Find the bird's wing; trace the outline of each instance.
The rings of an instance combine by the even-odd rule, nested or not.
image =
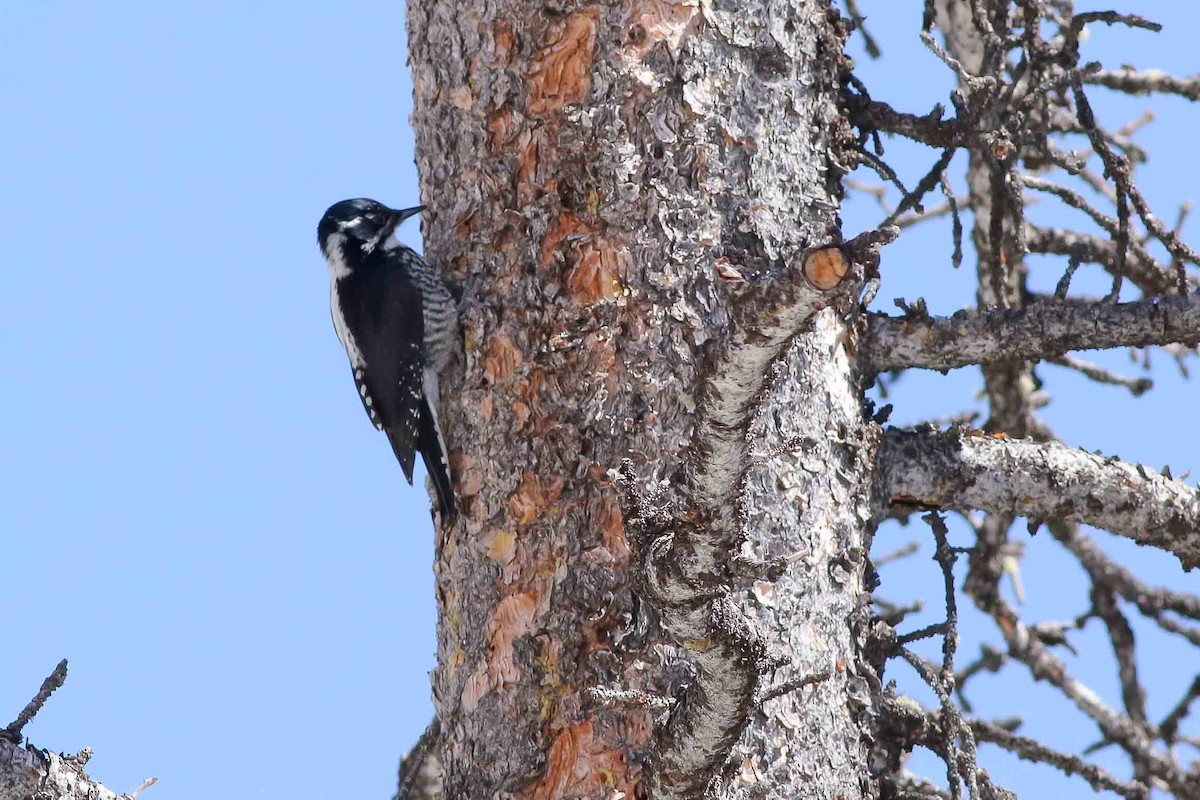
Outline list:
[[[365,368],[354,370],[355,381],[365,407],[374,424],[385,431],[408,482],[412,484],[412,471],[420,433],[423,401],[422,372],[423,323],[419,291],[400,270],[379,268],[356,277],[352,291],[343,291],[343,303],[348,315],[353,314],[358,332],[356,342],[366,364]]]

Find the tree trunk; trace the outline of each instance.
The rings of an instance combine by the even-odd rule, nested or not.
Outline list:
[[[688,506],[685,488],[723,477],[695,474],[698,404],[723,392],[699,380],[731,318],[722,269],[752,280],[835,238],[841,172],[836,159],[843,126],[836,103],[844,31],[822,1],[596,4],[414,0],[408,4],[418,160],[427,212],[426,252],[467,287],[462,318],[466,357],[448,380],[443,408],[463,515],[437,543],[438,665],[433,680],[447,797],[610,797],[613,790],[632,796],[656,751],[653,709],[596,704],[588,689],[653,690],[702,702],[704,667],[689,677],[685,657],[710,643],[672,639],[670,612],[643,640],[630,583],[636,568],[612,474],[629,457],[644,487],[663,482],[665,498]],[[831,310],[787,350],[754,425],[751,449],[762,458],[748,479],[749,551],[762,559],[789,558],[783,579],[739,600],[772,644],[776,681],[826,671],[832,676],[817,688],[785,693],[757,714],[734,782],[769,785],[767,796],[859,797],[864,788],[864,737],[852,700],[865,694],[857,660],[872,445],[847,351],[854,336]],[[713,735],[728,747],[742,728]],[[737,484],[718,488],[736,500]]]

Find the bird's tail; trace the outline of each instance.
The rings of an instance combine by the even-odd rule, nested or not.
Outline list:
[[[456,514],[456,508],[446,446],[437,420],[436,413],[428,403],[422,403],[421,413],[424,418],[419,428],[421,432],[417,444],[436,494],[439,512],[444,523],[452,522]]]

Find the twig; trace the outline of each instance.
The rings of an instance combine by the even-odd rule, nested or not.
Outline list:
[[[1159,734],[1163,741],[1169,745],[1176,741],[1179,723],[1188,716],[1192,702],[1200,697],[1200,674],[1197,674],[1191,685],[1180,700],[1164,718],[1158,727]]]
[[[913,540],[894,550],[879,556],[872,559],[872,563],[877,568],[893,562],[898,561],[915,553],[919,550],[919,541]]]
[[[37,693],[20,712],[15,720],[6,727],[2,734],[15,744],[19,742],[23,728],[34,718],[53,693],[63,685],[67,676],[68,666],[67,659],[62,659],[51,674],[44,679]]]
[[[1085,76],[1084,82],[1131,94],[1167,93],[1180,95],[1192,101],[1200,99],[1200,76],[1193,76],[1186,78],[1179,78],[1157,70],[1138,70],[1128,67],[1118,69],[1097,71]]]
[[[1130,378],[1116,374],[1099,366],[1068,355],[1046,359],[1050,363],[1077,371],[1089,379],[1097,382],[1127,388],[1134,397],[1140,396],[1153,388],[1153,381],[1148,378]]]
[[[1048,764],[1067,774],[1080,776],[1096,790],[1110,790],[1130,800],[1149,800],[1149,790],[1147,786],[1138,782],[1128,783],[1119,780],[1098,766],[1085,762],[1081,758],[1054,750],[1033,739],[1015,734],[994,724],[979,720],[970,720],[969,724],[978,741],[995,744],[1017,755],[1024,760]]]

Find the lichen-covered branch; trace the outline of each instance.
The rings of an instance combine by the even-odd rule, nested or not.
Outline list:
[[[885,434],[879,457],[881,488],[885,500],[896,503],[1083,522],[1176,555],[1187,570],[1200,565],[1200,491],[1145,468],[1050,442],[1014,440],[962,429],[943,431],[890,430]]]
[[[716,577],[705,580],[692,572],[697,561],[695,545],[697,532],[668,508],[654,505],[653,498],[638,491],[636,470],[628,459],[620,466],[619,479],[627,535],[639,566],[635,573],[636,589],[657,613],[660,626],[687,651],[696,675],[691,687],[675,701],[665,726],[659,730],[648,789],[653,798],[693,798],[705,796],[718,784],[732,748],[748,723],[758,691],[764,645],[732,602],[730,592]],[[721,564],[708,563],[709,574],[720,574]]]
[[[892,317],[876,314],[870,316],[859,350],[860,365],[870,373],[911,368],[946,370],[968,365],[1019,360],[1044,360],[1072,351],[1181,343],[1194,346],[1200,339],[1200,294],[1153,298],[1120,304],[1041,301],[1013,309],[964,310],[947,317]]]

